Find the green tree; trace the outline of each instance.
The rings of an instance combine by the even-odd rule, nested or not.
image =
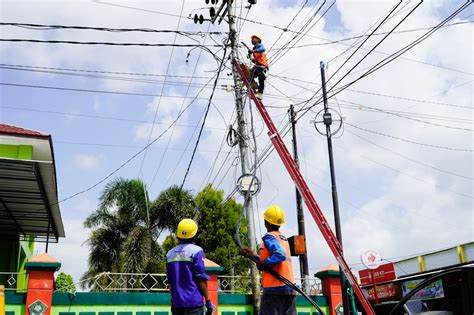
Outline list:
[[[230,273],[233,267],[236,275],[247,274],[250,263],[237,254],[239,249],[234,240],[237,224],[242,208],[233,198],[223,204],[224,198],[224,191],[214,189],[211,185],[207,185],[202,191],[198,193],[195,199],[196,206],[199,208],[201,215],[199,222],[199,230],[196,242],[205,250],[206,257],[214,261],[225,268],[225,273]],[[241,226],[241,237],[243,241],[247,239],[246,224],[245,218]]]
[[[57,277],[55,281],[55,290],[61,292],[65,292],[72,293],[76,292],[76,289],[72,276],[63,272],[61,272]]]
[[[128,179],[118,178],[108,183],[101,194],[98,207],[84,222],[85,227],[92,230],[88,242],[90,247],[89,262],[89,269],[82,277],[85,286],[91,287],[93,283],[90,279],[102,272],[141,273],[152,273],[163,272],[165,267],[164,254],[157,241],[163,230],[174,228],[174,223],[182,217],[195,214],[194,202],[191,194],[187,191],[177,191],[175,186],[162,192],[155,202],[150,201],[145,185],[140,179]],[[183,212],[178,206],[182,206]]]

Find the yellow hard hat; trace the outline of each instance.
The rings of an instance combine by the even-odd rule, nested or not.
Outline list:
[[[198,227],[195,221],[191,219],[184,219],[179,222],[176,235],[177,235],[177,238],[182,239],[190,239],[196,236],[198,229]]]
[[[261,35],[257,34],[252,34],[251,36],[251,40],[254,36],[255,37],[261,41],[263,40],[263,37]]]
[[[284,210],[280,207],[276,205],[273,205],[266,209],[266,210],[263,215],[265,220],[268,222],[273,225],[280,226],[284,224],[285,222],[285,215]]]

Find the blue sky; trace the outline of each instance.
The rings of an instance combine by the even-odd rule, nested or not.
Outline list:
[[[186,85],[162,85],[163,77],[144,77],[155,82],[142,83],[0,69],[1,82],[137,93],[177,95],[177,98],[102,94],[1,86],[0,118],[2,122],[53,134],[60,198],[64,198],[90,186],[105,176],[147,143],[150,123],[159,105],[154,137],[176,117],[180,107],[189,103],[181,98],[187,91]],[[379,249],[385,257],[401,256],[472,240],[474,235],[464,223],[472,219],[472,181],[453,176],[414,163],[376,147],[346,132],[335,143],[336,165],[349,261],[356,263],[361,250],[371,247]],[[472,23],[443,30],[385,69],[355,85],[354,89],[435,102],[472,107]],[[343,104],[342,113],[348,122],[369,129],[421,142],[472,149],[472,133],[437,127],[364,110],[363,106],[411,113],[435,123],[466,127],[472,117],[472,109],[400,100],[346,91],[339,96],[339,101],[351,101],[361,105],[352,109]],[[170,56],[171,48],[79,46],[15,43],[0,43],[1,63],[9,64],[122,72],[134,72],[165,75]],[[177,29],[178,18],[84,1],[34,4],[21,1],[3,1],[1,17],[3,21],[117,27],[146,27],[158,29]],[[150,188],[151,198],[156,197],[164,185],[180,184],[196,138],[195,132],[207,101],[199,98],[180,120],[165,155],[169,132],[148,150],[139,175],[143,154],[135,159],[115,175],[129,178],[142,177]],[[52,253],[64,261],[64,268],[77,279],[85,267],[87,230],[82,229],[82,220],[94,209],[103,185],[61,204],[68,237],[52,247]],[[198,191],[213,163],[233,111],[232,96],[221,87],[230,83],[227,68],[221,81],[186,186],[194,192]],[[336,39],[357,35],[371,25],[396,2],[340,1],[309,34],[316,37]],[[332,223],[328,170],[325,139],[316,134],[308,115],[299,124],[303,173],[309,178],[316,197]],[[347,128],[376,143],[437,168],[472,177],[472,152],[453,152],[418,146]],[[342,44],[308,48],[294,49],[271,68],[271,75],[283,75],[319,83],[319,60],[329,60],[347,49]],[[258,199],[258,211],[262,211],[267,204],[278,203],[288,209],[289,223],[286,231],[288,235],[296,233],[293,187],[277,157],[274,153],[261,170],[263,189]],[[159,34],[106,34],[89,31],[36,31],[2,26],[0,37],[44,38],[171,43],[175,36]],[[310,92],[286,83],[276,77],[270,77],[265,102],[282,107],[269,109],[277,124],[285,118],[288,104],[312,96]],[[182,76],[192,75],[197,62],[196,76],[211,77],[217,65],[208,54],[193,50],[186,64],[187,49],[176,48],[167,74]],[[279,7],[268,1],[261,1],[249,12],[248,19],[285,27],[303,3],[285,0]],[[432,26],[460,3],[453,1],[423,5],[401,29]],[[317,231],[310,236],[310,267],[315,270],[333,261],[320,235]],[[234,148],[215,184],[229,193],[240,168],[231,165],[236,153]],[[255,31],[264,35],[269,48],[280,34],[279,30],[246,22],[240,33],[244,41]],[[392,52],[421,34],[394,35],[378,49],[383,52]],[[180,2],[168,7],[161,2],[126,2],[132,6],[176,14],[180,12]],[[181,19],[180,30],[206,30],[208,25],[195,25],[189,20]],[[256,117],[260,149],[267,141],[260,122]],[[373,54],[360,68],[365,68],[381,59],[383,54]],[[213,174],[231,149],[224,144]],[[187,1],[183,15],[200,6],[200,2]],[[455,117],[463,122],[440,121],[426,115]],[[169,77],[168,82],[189,83],[189,78]],[[321,43],[320,39],[308,37],[298,44]],[[308,231],[316,231],[316,227],[306,212]],[[275,47],[282,46],[293,34],[285,34]],[[314,11],[315,5],[312,1],[300,17]],[[190,86],[187,96],[194,96],[200,89]],[[162,157],[163,162],[152,186],[152,180]],[[94,116],[96,118],[57,114],[52,112]],[[202,85],[207,79],[193,79],[192,83]],[[224,35],[213,35],[214,40],[220,44]],[[225,31],[225,23],[210,30]],[[294,97],[285,101],[279,91]],[[208,98],[211,89],[205,89],[201,96]],[[465,73],[440,68],[435,65],[461,70]],[[317,89],[316,85],[299,83],[310,89]],[[188,43],[188,39],[178,37],[177,43]],[[472,10],[462,12],[461,17],[472,15]],[[343,61],[342,57],[335,60],[335,66]],[[214,44],[213,40],[206,38],[206,44]],[[298,19],[291,29],[303,22]],[[443,228],[447,234],[436,235]],[[400,220],[394,224],[387,224],[392,220]]]

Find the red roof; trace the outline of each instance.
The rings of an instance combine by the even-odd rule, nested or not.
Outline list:
[[[0,134],[16,136],[31,137],[44,139],[48,139],[50,135],[40,132],[10,125],[4,124],[0,124]]]

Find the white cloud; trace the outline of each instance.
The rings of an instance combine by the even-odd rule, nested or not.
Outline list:
[[[96,169],[100,166],[101,156],[89,154],[77,154],[73,159],[74,164],[78,167],[82,169]]]

